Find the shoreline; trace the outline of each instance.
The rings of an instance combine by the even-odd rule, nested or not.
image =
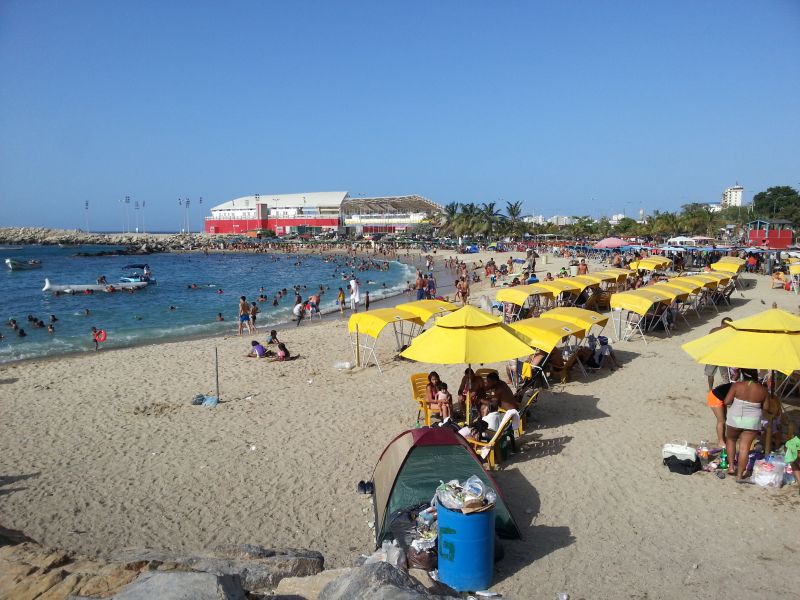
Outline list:
[[[235,332],[237,324],[232,318],[228,323],[234,328],[234,333],[227,331],[221,331],[217,333],[198,333],[186,335],[180,335],[158,341],[142,341],[129,343],[112,347],[103,347],[100,352],[107,353],[134,348],[152,347],[183,342],[225,339],[229,337],[240,337],[245,338],[252,334],[245,333],[241,337]],[[97,354],[90,348],[91,344],[87,343],[87,350],[72,350],[55,354],[21,358],[4,361],[0,361],[0,371],[5,367],[35,362],[51,361],[63,358],[73,358]],[[291,318],[286,321],[280,321],[270,324],[258,325],[259,332],[253,336],[261,339],[271,329],[279,330],[295,328],[295,320]],[[379,255],[369,255],[375,259],[396,262],[412,270],[420,269],[421,255],[417,253],[404,258],[381,259]],[[398,290],[376,299],[371,298],[370,307],[384,307],[390,305],[392,299],[404,295],[405,291]],[[311,324],[316,325],[328,322],[324,319],[305,319],[301,327],[306,327]],[[321,311],[324,316],[332,315],[339,312],[334,306]],[[329,249],[324,254],[345,254],[345,250],[335,249]],[[437,264],[435,268],[435,274],[438,280],[444,269]],[[223,250],[218,253],[248,253],[238,250]],[[310,249],[305,252],[293,252],[288,254],[318,254]],[[203,250],[192,250],[177,252],[184,254],[195,254]],[[453,284],[438,287],[438,289],[453,289]],[[349,308],[343,313],[349,317]],[[284,253],[269,251],[278,255]]]

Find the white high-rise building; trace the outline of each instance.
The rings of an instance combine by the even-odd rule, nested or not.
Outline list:
[[[560,226],[572,225],[575,221],[575,219],[569,216],[555,215],[546,220],[550,223]]]
[[[727,188],[723,193],[720,204],[722,208],[737,207],[742,206],[742,197],[744,188],[737,183],[735,186]]]
[[[529,215],[522,218],[523,222],[530,224],[535,224],[542,225],[547,222],[543,215]]]

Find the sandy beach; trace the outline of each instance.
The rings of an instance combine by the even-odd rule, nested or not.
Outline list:
[[[231,542],[310,548],[323,552],[328,568],[350,565],[355,557],[374,548],[369,498],[356,494],[356,481],[369,479],[378,456],[391,438],[416,423],[416,406],[410,396],[408,375],[435,368],[452,388],[458,385],[463,366],[437,366],[394,360],[389,337],[378,342],[385,367],[338,371],[333,364],[353,359],[344,316],[328,315],[318,324],[284,328],[280,336],[299,359],[283,364],[245,358],[252,337],[233,336],[155,345],[7,365],[0,368],[0,476],[0,524],[23,532],[43,544],[103,557],[127,547],[196,550]],[[701,473],[688,477],[670,474],[660,461],[661,445],[670,440],[714,440],[714,418],[705,403],[706,381],[702,369],[679,346],[706,333],[722,316],[741,317],[759,312],[772,304],[797,313],[799,296],[771,288],[765,276],[745,276],[756,286],[734,294],[732,308],[702,313],[670,338],[614,343],[624,369],[580,376],[543,394],[519,451],[496,474],[524,539],[504,542],[506,557],[498,566],[493,589],[514,598],[554,599],[563,590],[573,598],[667,599],[672,598],[796,598],[800,580],[796,559],[800,546],[798,485],[772,491]],[[219,353],[221,404],[213,410],[189,405],[194,394],[214,392],[214,347]],[[790,417],[800,423],[800,403],[795,395],[788,403]],[[536,271],[554,271],[567,261],[551,259]],[[473,300],[495,292],[473,288]],[[488,259],[488,255],[461,256],[469,262]]]

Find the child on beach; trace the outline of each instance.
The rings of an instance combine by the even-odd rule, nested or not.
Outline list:
[[[250,352],[245,357],[262,358],[266,357],[267,353],[266,349],[258,341],[254,340],[251,343],[251,348]]]
[[[341,314],[345,313],[344,312],[345,296],[343,288],[339,286],[336,302],[339,308]]]
[[[365,292],[365,311],[367,311],[369,310],[370,302],[369,291]]]
[[[269,336],[266,341],[267,341],[267,344],[276,344],[280,343],[277,336],[277,331],[275,330],[271,330]]]
[[[277,356],[273,361],[281,362],[291,360],[298,357],[291,355],[284,343],[278,343],[278,347]]]
[[[439,382],[438,391],[436,395],[436,398],[441,415],[443,420],[451,417],[453,402],[452,397],[447,388],[447,384],[443,382]]]

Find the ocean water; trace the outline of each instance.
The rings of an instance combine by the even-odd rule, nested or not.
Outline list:
[[[76,257],[76,252],[99,252],[113,247],[0,246],[0,257],[20,260],[41,259],[43,268],[25,271],[11,271],[3,263],[0,275],[0,332],[4,337],[0,343],[0,363],[23,359],[95,350],[90,331],[93,325],[108,332],[104,348],[121,347],[237,331],[238,299],[243,295],[252,303],[263,293],[269,301],[259,303],[259,338],[263,337],[268,326],[290,321],[294,301],[293,286],[299,285],[304,299],[322,285],[327,288],[321,299],[321,311],[334,311],[338,287],[346,288],[347,281],[342,279],[342,272],[351,273],[352,269],[344,264],[345,257],[240,253],[212,254],[157,254],[146,256]],[[157,284],[132,293],[100,293],[55,296],[41,291],[46,277],[54,284],[94,284],[98,276],[105,275],[110,284],[126,273],[122,267],[132,263],[149,263]],[[413,269],[398,262],[390,262],[388,271],[374,269],[356,273],[362,286],[362,301],[366,290],[374,300],[401,292],[414,273]],[[32,327],[26,316],[32,315],[48,323],[51,314],[56,315],[55,333]],[[21,339],[5,323],[13,317],[28,335]],[[275,293],[283,287],[290,291],[276,307],[271,306]],[[226,321],[216,322],[216,313],[222,313]],[[197,284],[198,289],[189,289],[190,284]]]

